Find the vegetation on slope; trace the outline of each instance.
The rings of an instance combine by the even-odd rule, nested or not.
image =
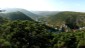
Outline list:
[[[48,30],[54,30],[54,28],[52,28],[48,26],[47,26],[44,24],[38,22],[27,20],[13,20],[13,21],[5,19],[1,17],[0,18],[0,48],[85,48],[85,30],[81,31],[71,32],[64,32],[56,33]],[[66,24],[71,25],[71,26],[76,24],[77,25],[79,24],[74,23],[77,21],[75,19],[77,18],[73,18],[76,16],[71,16],[73,17],[69,19],[69,18],[65,20]],[[73,12],[72,14],[74,14]],[[72,22],[73,21],[75,22]]]
[[[17,11],[21,12],[27,16],[33,19],[34,20],[36,20],[39,16],[38,15],[31,12],[25,9],[17,8],[9,8],[5,9],[2,10],[5,10],[6,13],[11,12],[17,12]]]
[[[0,16],[4,18],[6,18],[10,20],[28,20],[33,21],[31,18],[19,11],[15,12],[11,12],[7,13],[4,12],[0,13]]]
[[[53,41],[54,45],[53,43],[53,48],[85,48],[85,32],[81,31],[79,32],[69,32],[65,33],[67,32],[56,34],[55,35],[52,41]]]
[[[75,31],[74,33],[72,32],[59,33],[55,34],[54,32],[50,32],[48,31],[48,27],[43,24],[36,22],[25,20],[21,21],[23,20],[17,20],[13,21],[9,21],[1,25],[0,26],[0,48],[66,48],[64,47],[69,48],[84,48],[85,46],[85,32],[84,31],[80,31],[76,33]]]
[[[85,19],[84,20],[85,16],[85,13],[77,12],[71,12],[65,11],[67,12],[61,12],[55,15],[48,17],[47,21],[49,25],[50,24],[51,24],[55,26],[65,24],[67,22],[65,21],[70,21],[71,23],[75,23],[80,26],[82,26],[82,23],[84,27],[85,21],[84,23]]]

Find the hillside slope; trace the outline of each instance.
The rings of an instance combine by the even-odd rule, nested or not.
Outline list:
[[[17,12],[1,12],[0,15],[1,17],[6,18],[12,20],[31,20],[32,22],[32,19],[26,15],[19,11],[15,11]]]
[[[56,15],[54,14],[61,12],[59,11],[31,11],[32,13],[42,16],[47,16]]]
[[[78,12],[74,12],[66,11],[65,12],[61,12],[55,15],[51,16],[49,16],[46,20],[47,23],[50,24],[55,25],[53,26],[65,24],[67,21],[72,22],[72,23],[75,22],[78,24],[82,24],[80,25],[85,24],[85,13]]]
[[[5,8],[7,9],[2,9],[7,11],[4,12],[17,12],[17,11],[21,12],[27,16],[33,19],[33,20],[37,20],[38,17],[39,16],[27,10],[18,8]]]

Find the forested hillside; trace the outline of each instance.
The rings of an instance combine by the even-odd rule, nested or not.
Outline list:
[[[67,32],[59,33],[55,34],[55,32],[49,32],[48,30],[49,28],[44,25],[40,23],[26,20],[21,21],[23,20],[15,20],[17,21],[12,21],[4,22],[4,23],[0,25],[0,48],[84,48],[85,46],[85,32],[83,31],[78,31],[77,33],[75,32],[76,33],[71,32]]]
[[[1,12],[0,15],[1,17],[11,20],[32,20],[30,21],[34,20],[32,19],[26,15],[19,11],[15,11],[17,12]]]
[[[85,48],[85,28],[81,30],[77,30],[81,28],[79,27],[85,27],[85,13],[75,12],[62,12],[55,14],[57,15],[48,16],[48,18],[42,18],[42,21],[40,17],[41,22],[38,22],[32,19],[28,16],[19,11],[15,12],[1,12],[0,15],[0,48]],[[66,25],[61,27],[63,28],[59,28],[59,29],[58,31],[58,26],[60,27],[62,25]],[[70,31],[66,31],[64,30],[69,30],[70,27]],[[57,26],[57,29],[54,28]],[[73,31],[73,29],[75,30],[77,31]],[[64,27],[67,26],[67,28]],[[54,26],[49,26],[52,25]]]
[[[48,17],[47,21],[49,24],[58,25],[65,24],[66,21],[69,20],[73,22],[77,22],[77,24],[82,24],[80,22],[84,23],[85,24],[84,20],[85,21],[84,17],[85,19],[85,13],[79,12],[73,12],[67,11],[65,12],[61,12],[55,15]]]
[[[24,14],[34,20],[37,20],[39,16],[39,15],[32,13],[32,12],[25,9],[15,8],[6,8],[2,10],[6,10],[2,13],[7,13],[16,12],[20,12]]]

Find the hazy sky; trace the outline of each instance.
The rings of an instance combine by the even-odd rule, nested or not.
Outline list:
[[[21,8],[29,10],[32,10],[37,11],[35,10],[41,11],[45,11],[43,10],[50,11],[84,11],[85,13],[85,0],[0,0],[0,8]]]

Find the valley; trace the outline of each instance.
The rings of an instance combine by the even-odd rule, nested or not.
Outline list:
[[[85,48],[85,13],[83,12],[66,11],[29,11],[24,9],[16,8],[6,8],[8,9],[4,9],[0,10],[0,48]]]

